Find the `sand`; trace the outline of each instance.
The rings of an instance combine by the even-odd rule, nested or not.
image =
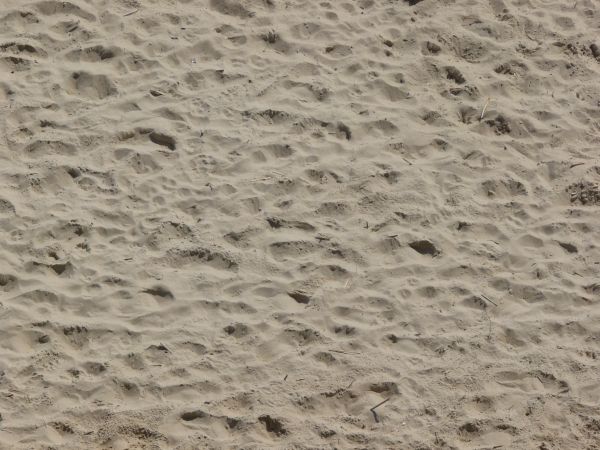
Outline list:
[[[0,449],[600,449],[600,190],[600,4],[595,0],[42,0],[0,0]]]

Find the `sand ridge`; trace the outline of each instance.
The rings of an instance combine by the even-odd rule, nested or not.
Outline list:
[[[600,441],[599,320],[600,132],[600,7],[596,1],[522,0],[70,0],[0,0],[0,448],[297,449],[597,449]]]

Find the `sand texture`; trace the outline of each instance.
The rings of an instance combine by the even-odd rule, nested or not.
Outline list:
[[[0,0],[0,449],[540,449],[600,449],[600,1],[585,0]]]

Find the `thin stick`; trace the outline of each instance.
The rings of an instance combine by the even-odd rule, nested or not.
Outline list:
[[[482,294],[479,296],[486,300],[492,304],[497,307],[498,305],[493,301],[484,295]]]
[[[480,121],[483,120],[486,110],[492,98],[488,97],[484,106],[481,113],[480,117]]]
[[[334,352],[342,354],[359,355],[361,354],[358,352],[350,352],[339,350],[331,349],[330,352]]]
[[[487,319],[489,324],[489,329],[487,339],[489,341],[491,341],[492,337],[492,324],[489,315],[486,310],[483,310],[483,313]]]
[[[375,411],[375,409],[389,401],[391,398],[391,397],[384,400],[370,409],[370,410],[372,413],[376,422],[379,423],[379,419],[377,414]]]
[[[126,17],[134,14],[138,12],[139,10],[139,8],[135,10],[125,14],[124,15],[123,17]]]

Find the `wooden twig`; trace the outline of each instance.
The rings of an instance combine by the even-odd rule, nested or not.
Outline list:
[[[574,163],[570,165],[570,169],[571,169],[578,166],[586,164],[582,162],[583,163]]]
[[[138,12],[139,10],[139,8],[135,10],[130,12],[123,15],[123,17],[126,17],[134,14]]]
[[[391,399],[391,397],[386,399],[374,406],[375,407],[370,408],[370,410],[372,413],[376,422],[379,423],[379,419],[375,409],[381,406],[387,402]]]
[[[493,301],[486,296],[482,294],[480,294],[480,298],[481,297],[492,304],[497,307],[498,305]]]
[[[359,352],[351,352],[339,350],[337,350],[333,349],[328,351],[342,354],[361,355],[360,354]]]
[[[483,119],[488,106],[492,98],[488,97],[484,106],[481,113],[480,117],[480,121],[484,120]]]
[[[352,380],[349,384],[345,389],[347,390],[352,386],[355,381],[355,379],[352,379]]]
[[[484,308],[483,313],[484,315],[488,321],[489,327],[487,339],[489,341],[491,341],[492,337],[492,324],[489,315],[485,309]]]

